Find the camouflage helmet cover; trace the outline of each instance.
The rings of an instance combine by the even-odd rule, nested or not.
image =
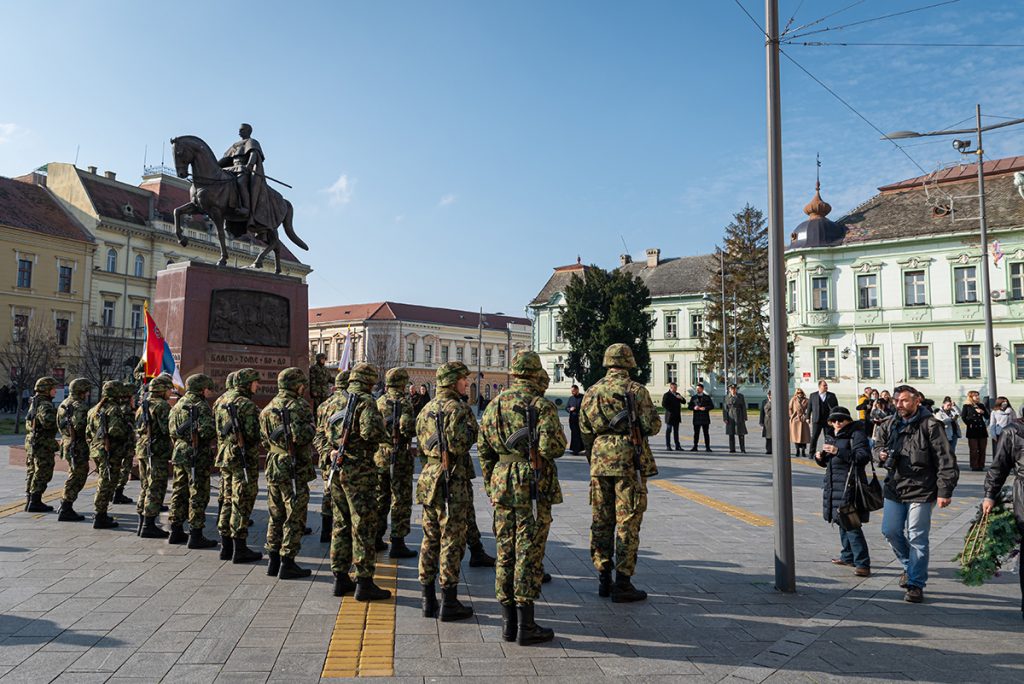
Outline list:
[[[404,368],[399,367],[389,369],[385,375],[385,385],[388,387],[396,387],[403,388],[409,383],[409,376],[408,371]]]
[[[616,367],[618,368],[633,369],[637,367],[632,350],[628,345],[621,343],[611,344],[606,350],[603,359],[603,366],[606,368]]]
[[[252,368],[244,368],[234,372],[234,379],[235,387],[248,389],[248,387],[251,383],[260,379],[259,372]]]
[[[348,384],[350,376],[350,370],[344,370],[337,373],[335,379],[335,388],[346,388]]]
[[[316,362],[322,361],[320,360],[326,361],[327,357],[326,353],[321,352],[316,354],[315,358]]]
[[[511,363],[510,370],[512,375],[529,375],[544,370],[539,356],[535,351],[524,350],[516,353]]]
[[[444,387],[453,386],[459,379],[470,376],[470,372],[467,366],[460,361],[443,363],[436,371],[436,382],[438,386]]]
[[[370,386],[375,385],[379,378],[379,372],[376,366],[367,362],[362,362],[357,364],[351,369],[350,374],[349,383],[358,382]]]
[[[117,397],[119,391],[120,383],[116,381],[105,381],[102,386],[101,393],[103,399],[113,399]]]
[[[86,393],[90,390],[92,386],[90,381],[85,378],[75,378],[70,384],[69,389],[72,395],[78,395]]]
[[[172,390],[174,387],[172,379],[168,376],[162,374],[151,380],[148,387],[151,393],[160,393]]]
[[[199,393],[207,389],[215,389],[215,384],[211,377],[201,373],[191,375],[186,379],[186,389],[188,392]]]
[[[51,376],[43,376],[36,380],[34,387],[34,392],[48,392],[60,384],[58,380]]]
[[[305,373],[299,367],[290,367],[281,371],[278,375],[277,380],[278,388],[289,391],[297,392],[300,386],[309,384]]]
[[[228,373],[225,380],[225,390],[229,390],[235,388],[235,383],[236,371],[231,371],[233,372]]]

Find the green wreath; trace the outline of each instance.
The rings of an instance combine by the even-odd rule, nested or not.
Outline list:
[[[1012,495],[1008,486],[998,494],[992,512],[984,516],[980,507],[965,537],[963,550],[953,559],[961,563],[956,575],[968,586],[978,586],[995,576],[999,576],[999,571],[1003,564],[1014,557],[1017,553],[1020,542],[1020,534],[1012,508]]]

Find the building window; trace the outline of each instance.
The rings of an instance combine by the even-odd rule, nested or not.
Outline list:
[[[415,343],[408,343],[406,352],[407,356],[407,361],[410,363],[416,363],[416,348]]]
[[[878,278],[877,274],[865,274],[857,276],[858,302],[858,309],[872,309],[878,307]]]
[[[787,312],[792,313],[796,311],[797,307],[797,303],[796,280],[789,280],[787,283]]]
[[[702,382],[700,375],[700,368],[698,363],[692,362],[690,365],[690,386],[695,388],[697,384]]]
[[[58,345],[63,346],[67,346],[68,342],[69,320],[64,318],[58,318],[56,321],[56,340]]]
[[[464,362],[464,348],[461,346],[456,346],[456,362]]]
[[[816,350],[816,355],[817,377],[821,379],[835,380],[837,376],[836,361],[836,352],[834,348],[822,348]]]
[[[15,342],[18,342],[24,339],[29,325],[29,318],[28,314],[15,314],[13,320],[12,337]]]
[[[33,263],[31,259],[18,259],[18,264],[17,287],[22,288],[31,288],[32,274],[32,267]]]
[[[678,337],[678,318],[677,314],[672,313],[665,315],[665,337],[668,338],[673,339]]]
[[[563,381],[564,368],[564,364],[560,363],[556,363],[554,367],[553,382],[558,383]]]
[[[488,367],[492,366],[493,357],[493,353],[491,349],[487,349],[485,352],[485,361],[484,365]]]
[[[110,273],[115,273],[117,269],[117,251],[113,248],[109,248],[107,253],[106,264],[106,271]]]
[[[72,277],[73,271],[72,267],[63,265],[58,267],[58,291],[62,293],[70,293],[72,285]]]
[[[478,364],[479,352],[478,347],[471,347],[471,364],[475,366]]]
[[[968,266],[954,268],[955,303],[973,303],[978,301],[977,292],[977,270],[975,266]]]
[[[671,384],[673,383],[678,384],[678,364],[673,362],[667,362],[665,365],[665,372],[666,384]]]
[[[690,312],[690,338],[699,338],[703,336],[704,326],[704,318],[703,313]]]
[[[981,379],[981,348],[979,344],[966,344],[958,346],[959,371],[961,379]]]
[[[929,347],[925,346],[911,346],[907,348],[908,360],[908,375],[910,379],[918,380],[923,379],[928,379],[930,375]]]
[[[925,277],[925,270],[916,270],[904,272],[904,305],[907,307],[922,306],[926,306]]]
[[[114,326],[115,302],[111,301],[104,301],[103,305],[101,322],[104,327],[111,328]]]
[[[860,369],[860,374],[862,379],[877,380],[881,378],[881,356],[879,347],[859,347]]]
[[[144,277],[144,271],[145,261],[143,255],[136,255],[134,262],[134,275],[137,277]]]
[[[433,344],[424,344],[424,358],[425,362],[429,364],[433,362]]]
[[[442,345],[440,348],[441,364],[448,363],[449,359],[449,345]]]
[[[131,326],[133,330],[138,329],[143,327],[143,304],[131,304]]]
[[[1024,344],[1013,344],[1012,347],[1014,370],[1014,380],[1024,380]]]
[[[561,322],[559,318],[553,318],[553,335],[555,343],[559,343],[563,342],[563,338]]]
[[[827,311],[829,308],[829,277],[814,277],[812,280],[812,309],[816,311]]]
[[[499,349],[498,353],[499,361],[499,365],[502,369],[507,367],[506,362],[506,349]]]
[[[1010,298],[1016,300],[1024,299],[1024,263],[1019,262],[1009,264],[1010,282]]]

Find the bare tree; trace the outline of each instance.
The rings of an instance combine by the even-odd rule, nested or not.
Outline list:
[[[367,362],[377,366],[383,378],[387,371],[401,365],[400,350],[400,345],[398,337],[398,326],[392,323],[385,323],[380,325],[366,326],[364,333],[365,337],[364,342],[365,357]]]
[[[42,316],[30,316],[18,314],[15,318],[15,323],[10,339],[0,344],[0,365],[5,371],[13,384],[17,406],[16,408],[14,432],[18,434],[22,408],[21,397],[24,390],[31,389],[38,378],[50,373],[59,358],[59,351],[55,331],[44,321]]]
[[[76,370],[78,374],[87,379],[94,388],[100,389],[105,381],[126,379],[129,364],[132,368],[137,360],[134,356],[134,342],[121,337],[116,329],[98,325],[89,325],[83,337],[79,364]]]

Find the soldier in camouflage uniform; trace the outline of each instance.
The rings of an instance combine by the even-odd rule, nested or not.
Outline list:
[[[327,418],[326,437],[330,446],[328,453],[334,515],[331,546],[331,567],[335,577],[334,594],[339,597],[352,590],[353,584],[348,574],[350,565],[354,565],[356,573],[355,598],[360,601],[382,600],[390,597],[390,591],[377,587],[373,581],[376,559],[374,544],[378,525],[376,506],[377,476],[373,453],[386,434],[383,420],[370,391],[379,378],[377,367],[367,363],[360,363],[352,368],[347,390],[348,399],[338,412]]]
[[[613,602],[628,602],[644,600],[647,593],[632,586],[630,579],[635,570],[642,519],[647,506],[647,478],[658,473],[648,442],[648,437],[660,433],[661,421],[645,386],[630,378],[630,370],[637,368],[632,351],[626,344],[612,344],[605,353],[603,362],[607,375],[587,390],[581,408],[581,431],[589,456],[591,471],[590,496],[592,508],[591,553],[594,564],[599,571],[599,596],[611,595]],[[631,441],[625,398],[628,394],[635,397],[635,415],[641,434],[640,473],[634,466],[634,447]],[[611,572],[613,555],[616,569],[615,585],[611,586]]]
[[[270,518],[267,531],[266,548],[270,557],[267,575],[277,575],[281,580],[308,577],[312,570],[297,565],[294,560],[301,548],[301,538],[304,533],[310,492],[309,484],[316,476],[312,461],[311,446],[315,431],[314,417],[310,405],[302,395],[309,381],[300,368],[290,367],[278,373],[278,393],[260,414],[259,420],[263,439],[269,450],[267,461],[267,501]],[[286,434],[285,417],[291,434]]]
[[[237,564],[257,562],[262,559],[262,553],[249,549],[246,545],[249,521],[258,492],[260,436],[259,410],[251,397],[260,389],[259,372],[251,368],[243,368],[230,375],[232,387],[219,398],[214,407],[218,440],[218,461],[223,487],[230,486],[230,493],[225,491],[224,506],[220,512],[218,522],[222,546],[221,559]]]
[[[442,621],[452,621],[472,617],[473,609],[458,602],[457,594],[461,562],[465,546],[468,510],[472,505],[469,452],[477,437],[478,426],[470,408],[462,399],[468,389],[469,369],[462,362],[447,362],[436,370],[437,391],[418,416],[416,426],[417,441],[427,458],[417,482],[416,499],[423,507],[422,521],[423,537],[419,559],[419,579],[422,586],[422,608],[424,617],[434,617],[439,613],[434,581],[439,575],[443,597],[439,616]],[[437,423],[439,416],[443,422],[444,438],[447,448],[447,473],[442,463],[442,452]]]
[[[233,553],[233,544],[230,532],[230,521],[231,505],[230,500],[232,485],[230,476],[222,460],[224,439],[220,432],[221,426],[218,422],[218,445],[214,464],[219,470],[219,479],[216,520],[218,532],[221,537],[220,559],[227,561],[232,559]],[[225,389],[212,404],[212,408],[216,422],[219,407],[235,396],[235,371],[227,373],[225,380]]]
[[[385,375],[386,392],[377,399],[377,407],[385,422],[386,436],[377,449],[375,455],[378,482],[377,495],[377,507],[379,522],[377,536],[377,548],[384,546],[383,537],[387,531],[389,509],[391,517],[391,546],[389,556],[396,559],[416,557],[416,551],[408,548],[403,539],[409,534],[412,509],[412,482],[414,466],[410,443],[415,434],[415,417],[412,405],[405,390],[408,380],[408,372],[403,368],[391,368]]]
[[[57,413],[52,401],[55,396],[59,383],[54,377],[46,376],[38,379],[34,386],[34,393],[25,419],[26,487],[26,500],[25,511],[34,512],[51,512],[54,508],[43,503],[41,498],[53,476],[55,455],[59,447],[56,437],[58,433]]]
[[[136,411],[135,421],[136,441],[136,457],[139,468],[141,486],[137,507],[139,518],[138,537],[168,539],[169,533],[156,525],[167,487],[169,462],[172,452],[172,444],[169,428],[169,419],[171,408],[167,400],[174,386],[170,376],[163,374],[151,380],[147,388],[148,394]]]
[[[173,461],[173,481],[169,517],[172,532],[167,542],[178,545],[186,540],[183,526],[186,516],[189,522],[188,549],[211,548],[217,546],[216,540],[205,538],[203,532],[211,488],[210,479],[217,443],[217,435],[213,412],[208,400],[214,389],[213,379],[204,374],[193,374],[186,379],[186,394],[171,408],[169,425],[174,440]]]
[[[85,436],[89,406],[87,399],[92,386],[86,378],[76,378],[70,383],[69,394],[62,402],[57,410],[57,423],[63,437],[61,447],[62,457],[69,463],[69,469],[58,514],[58,521],[82,521],[86,517],[74,511],[73,505],[86,482],[89,470],[89,448]]]
[[[327,485],[328,474],[330,466],[330,452],[334,449],[327,434],[327,420],[345,407],[348,395],[346,389],[349,381],[350,373],[347,369],[337,373],[334,383],[334,393],[316,409],[316,433],[314,437],[314,448],[322,476],[323,492],[321,507],[321,524],[320,543],[330,543],[332,538],[333,520],[334,516],[332,496]]]
[[[118,477],[112,503],[118,505],[136,503],[124,494],[124,489],[130,479],[135,453],[136,443],[134,430],[130,432],[130,439],[121,444],[115,455],[115,460],[118,470]],[[134,425],[135,411],[132,405],[132,399],[134,395],[134,384],[119,383],[119,389],[117,397],[117,404],[129,425]]]
[[[331,378],[330,371],[325,364],[328,355],[321,353],[316,354],[315,363],[309,367],[309,388],[313,412],[316,412],[320,404],[326,400],[331,393]]]
[[[106,381],[102,387],[100,401],[88,412],[86,435],[90,449],[90,455],[96,466],[99,478],[94,499],[94,529],[103,529],[117,527],[118,522],[108,515],[108,510],[120,472],[113,462],[114,454],[124,449],[124,444],[130,443],[132,432],[132,424],[127,420],[117,401],[122,391],[121,383],[114,381]]]
[[[557,407],[543,397],[550,381],[536,351],[521,351],[516,354],[511,365],[512,384],[489,403],[482,417],[478,450],[488,496],[495,510],[495,530],[497,542],[497,561],[495,579],[496,595],[503,609],[503,639],[525,645],[551,641],[554,636],[553,630],[538,626],[534,619],[534,602],[540,595],[545,547],[552,520],[551,507],[563,501],[554,460],[562,456],[567,444],[560,422]],[[535,479],[530,457],[535,450],[540,466]]]

